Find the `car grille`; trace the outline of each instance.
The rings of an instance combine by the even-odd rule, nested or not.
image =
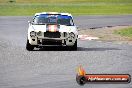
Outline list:
[[[57,40],[47,39],[43,39],[42,41],[42,45],[62,45],[62,41],[61,40]]]
[[[60,38],[61,34],[60,36],[60,32],[44,32],[44,37],[55,38]]]

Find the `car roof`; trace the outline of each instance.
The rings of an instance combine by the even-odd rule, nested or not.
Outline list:
[[[43,14],[55,14],[64,15],[71,16],[71,17],[73,16],[69,13],[64,13],[52,12],[39,12],[41,13],[36,13],[35,16]]]

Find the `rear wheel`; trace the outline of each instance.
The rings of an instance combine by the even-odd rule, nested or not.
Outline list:
[[[28,51],[32,51],[34,48],[34,46],[29,43],[29,39],[28,41],[27,39],[26,48]]]

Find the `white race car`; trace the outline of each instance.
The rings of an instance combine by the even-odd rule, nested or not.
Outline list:
[[[69,49],[77,50],[77,43],[78,33],[77,28],[74,23],[73,20],[73,18],[71,14],[67,13],[48,12],[44,12],[40,13],[36,13],[34,17],[32,22],[29,21],[29,25],[28,32],[27,40],[26,49],[29,50],[29,51],[34,49],[34,47],[40,48],[44,46],[66,46],[71,48]]]

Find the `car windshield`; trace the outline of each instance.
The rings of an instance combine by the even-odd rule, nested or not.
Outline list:
[[[74,25],[73,21],[71,16],[63,15],[51,15],[44,14],[36,16],[35,17],[33,20],[33,24],[37,25],[50,24],[57,24],[70,26]]]

